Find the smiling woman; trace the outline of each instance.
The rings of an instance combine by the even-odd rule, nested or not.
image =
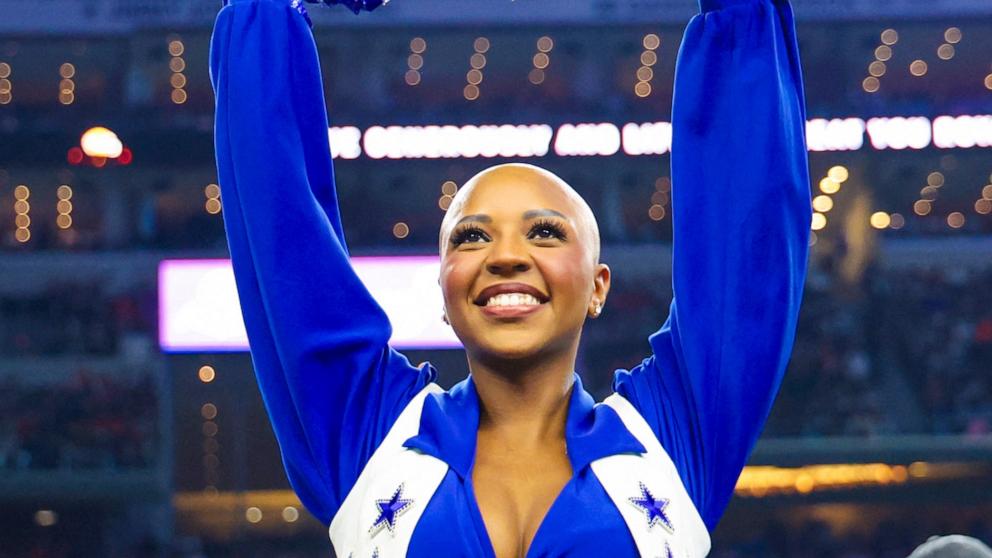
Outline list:
[[[597,224],[589,208],[569,186],[548,171],[519,163],[494,167],[475,176],[454,199],[439,233],[445,315],[466,348],[471,376],[446,392],[433,383],[436,373],[428,364],[417,368],[388,346],[390,323],[350,267],[335,192],[317,51],[299,0],[234,0],[218,16],[211,51],[211,74],[217,98],[216,149],[228,239],[255,369],[292,484],[309,510],[327,525],[338,557],[402,556],[704,556],[740,472],[764,422],[791,352],[805,272],[811,209],[804,137],[805,108],[791,6],[786,0],[701,0],[702,12],[687,25],[677,69],[673,122],[674,292],[669,318],[649,340],[652,353],[633,369],[615,372],[615,394],[596,406],[574,371],[583,322],[600,314],[609,293],[610,269],[600,261]]]

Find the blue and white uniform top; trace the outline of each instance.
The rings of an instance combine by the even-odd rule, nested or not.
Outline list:
[[[674,222],[673,300],[667,320],[648,339],[651,353],[633,369],[615,371],[612,396],[596,405],[577,377],[570,395],[565,440],[573,475],[545,515],[526,556],[698,557],[709,552],[709,532],[716,526],[771,407],[791,352],[805,275],[811,212],[802,81],[792,11],[787,0],[701,0],[701,12],[688,23],[677,63],[673,109],[672,170]],[[232,0],[218,16],[211,47],[211,75],[217,99],[215,138],[227,236],[258,383],[274,427],[290,482],[310,512],[327,525],[338,557],[405,556],[494,557],[494,552],[474,495],[471,476],[479,417],[479,401],[471,376],[446,392],[435,385],[436,371],[429,365],[416,367],[387,344],[392,332],[388,320],[351,268],[338,209],[317,51],[306,19],[292,0]]]

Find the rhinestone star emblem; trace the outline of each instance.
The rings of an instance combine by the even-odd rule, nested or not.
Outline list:
[[[644,483],[639,483],[641,492],[640,496],[629,498],[629,501],[640,510],[644,512],[647,518],[649,529],[659,524],[669,532],[674,534],[674,528],[666,512],[666,510],[671,500],[663,498],[655,498],[648,488]]]
[[[370,535],[375,536],[384,528],[393,534],[398,517],[410,508],[414,502],[412,499],[403,499],[402,495],[405,485],[401,483],[390,498],[376,500],[376,505],[379,511],[379,515],[370,530]]]

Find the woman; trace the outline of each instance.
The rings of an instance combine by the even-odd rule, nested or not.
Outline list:
[[[317,54],[304,13],[291,0],[235,0],[219,15],[212,44],[211,73],[217,99],[216,147],[228,239],[257,376],[293,487],[309,510],[327,525],[338,556],[702,556],[769,410],[791,351],[806,267],[810,206],[804,135],[805,111],[792,13],[787,0],[705,0],[686,30],[677,70],[673,122],[674,292],[669,318],[649,340],[654,353],[630,371],[616,371],[613,396],[596,406],[573,371],[583,320],[600,315],[609,290],[610,270],[598,261],[599,241],[594,218],[583,200],[553,174],[522,164],[484,170],[461,190],[441,227],[441,278],[446,317],[465,346],[471,376],[447,392],[435,386],[432,366],[415,367],[387,345],[391,325],[350,267],[335,194]]]

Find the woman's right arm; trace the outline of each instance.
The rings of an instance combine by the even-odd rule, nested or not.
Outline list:
[[[235,0],[220,12],[214,29],[210,55],[211,77],[216,97],[215,145],[227,237],[257,379],[281,449],[290,482],[310,512],[328,525],[365,464],[408,401],[434,378],[429,367],[418,369],[387,345],[392,330],[387,318],[351,268],[336,200],[318,55],[305,17],[285,0]]]

